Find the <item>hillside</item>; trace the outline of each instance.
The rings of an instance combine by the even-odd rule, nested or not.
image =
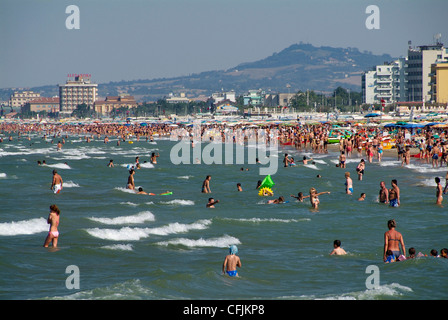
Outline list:
[[[287,86],[289,84],[291,92],[308,89],[325,92],[331,92],[339,86],[356,91],[361,91],[361,74],[375,65],[394,60],[390,55],[374,55],[368,52],[361,52],[355,48],[316,47],[310,44],[300,44],[293,45],[264,59],[252,62],[242,63],[235,67],[227,70],[211,71],[180,77],[103,83],[99,85],[99,95],[103,97],[123,93],[128,93],[135,96],[138,101],[154,101],[171,93],[185,92],[190,97],[196,97],[202,95],[209,96],[212,92],[233,90],[238,94],[245,94],[248,90],[261,88],[268,92],[288,92]],[[56,83],[54,86],[30,88],[44,96],[58,95]],[[11,94],[9,89],[0,89],[0,99],[7,100]]]

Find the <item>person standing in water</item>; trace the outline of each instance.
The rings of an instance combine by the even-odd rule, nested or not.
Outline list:
[[[442,186],[440,182],[440,178],[436,176],[435,181],[437,185],[436,188],[436,203],[437,205],[441,205],[443,200],[443,190]]]
[[[211,193],[210,187],[210,183],[211,177],[210,175],[207,175],[205,180],[203,181],[202,188],[202,193]]]
[[[380,184],[379,198],[378,199],[380,203],[388,203],[389,201],[389,190],[386,188],[385,183],[384,181],[381,181]]]
[[[400,206],[400,191],[397,184],[397,180],[393,179],[391,182],[392,189],[389,189],[389,205],[392,207],[396,207]]]
[[[388,250],[392,251],[392,252],[396,260],[402,253],[405,254],[406,252],[404,242],[402,235],[397,231],[395,230],[396,226],[396,224],[395,220],[389,220],[388,223],[388,229],[389,229],[384,235],[384,251],[383,260],[386,261],[387,257],[387,252]],[[401,246],[402,252],[400,252],[400,244]]]
[[[350,194],[349,195],[353,194],[353,183],[351,177],[350,179],[350,174],[349,172],[345,172],[345,176],[346,180],[345,184],[346,188],[346,194]]]
[[[223,261],[222,272],[224,274],[226,274],[232,277],[238,276],[237,267],[241,267],[242,266],[240,258],[236,255],[238,253],[238,249],[236,245],[231,245],[229,249],[229,255],[226,256],[224,262]]]
[[[47,248],[51,242],[54,248],[58,247],[57,246],[59,234],[58,230],[59,220],[60,211],[58,207],[54,204],[50,206],[50,213],[47,219],[47,223],[51,225],[50,226],[49,232],[46,238],[43,246]]]
[[[59,194],[63,187],[63,181],[62,177],[58,174],[56,170],[53,170],[53,176],[52,183],[50,189],[52,189],[55,194]]]

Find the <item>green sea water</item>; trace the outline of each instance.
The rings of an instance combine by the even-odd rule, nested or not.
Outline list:
[[[389,219],[395,219],[405,241],[406,248],[415,247],[417,251],[429,255],[430,250],[448,247],[447,198],[443,207],[435,206],[435,176],[441,177],[444,184],[447,168],[433,168],[414,159],[411,164],[403,168],[394,156],[367,165],[363,181],[357,181],[355,169],[360,159],[356,155],[349,158],[346,169],[336,168],[338,153],[316,154],[281,148],[270,157],[278,162],[278,171],[272,175],[274,197],[284,196],[289,202],[281,204],[265,204],[271,197],[260,197],[256,189],[257,181],[264,178],[255,164],[188,164],[174,165],[170,160],[170,151],[175,143],[166,139],[117,144],[113,138],[107,145],[101,139],[86,143],[82,136],[70,136],[60,151],[48,140],[32,134],[31,139],[4,141],[0,146],[0,299],[274,299],[278,300],[347,299],[423,300],[448,298],[447,280],[448,260],[427,257],[388,264],[382,262],[383,237]],[[59,246],[57,250],[41,247],[49,230],[46,221],[51,203],[61,208]],[[391,208],[377,202],[380,181],[384,180],[389,188],[391,179],[397,179],[402,195],[400,208]],[[242,263],[238,278],[225,277],[220,270],[230,244],[237,244]],[[135,173],[135,185],[156,194],[171,190],[173,195],[137,195],[125,189],[129,167],[138,155],[143,167]],[[307,199],[301,204],[289,196],[302,191],[307,196],[311,187],[332,193],[320,196],[319,211],[313,211]],[[281,164],[285,151],[297,160],[306,155],[314,158],[315,164],[284,168]],[[59,171],[64,181],[64,190],[55,196],[50,189],[53,168]],[[367,267],[378,266],[379,286],[367,288]],[[344,256],[329,256],[334,239],[339,239],[348,254]],[[345,171],[351,171],[354,183],[354,196],[345,195]],[[67,286],[70,279],[69,265],[79,269],[79,288]],[[200,193],[205,175],[211,175],[211,195]],[[221,200],[213,210],[205,207],[209,196]],[[160,156],[156,165],[149,164],[150,152],[158,152]],[[368,194],[365,202],[356,201],[361,192]],[[37,160],[45,160],[48,166],[37,166]],[[243,192],[237,192],[236,183],[242,183]],[[115,168],[106,167],[110,159],[114,160]]]

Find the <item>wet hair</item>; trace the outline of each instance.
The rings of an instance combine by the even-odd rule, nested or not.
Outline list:
[[[431,256],[432,255],[433,256],[437,256],[437,250],[433,249],[430,251]]]
[[[436,177],[435,180],[436,183],[439,183],[440,182],[440,178],[438,177]]]
[[[392,182],[393,183],[396,185],[398,185],[397,180],[395,179],[393,179]]]
[[[391,227],[389,228],[394,227],[395,229],[396,225],[396,222],[393,218],[392,220],[389,220],[388,223],[388,227]]]
[[[334,240],[334,245],[337,245],[335,246],[340,247],[341,245],[341,241],[339,240]]]
[[[57,206],[57,205],[54,204],[50,206],[50,210],[53,212],[54,212],[58,215],[60,214],[60,210]]]
[[[410,249],[408,250],[410,255],[415,255],[416,251],[415,248],[411,247],[412,248],[408,248]]]
[[[140,187],[138,189],[139,192],[143,191],[143,189],[144,188]]]

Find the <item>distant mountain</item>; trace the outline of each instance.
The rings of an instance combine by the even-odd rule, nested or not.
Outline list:
[[[238,95],[243,94],[252,89],[262,89],[268,92],[295,92],[299,90],[304,91],[308,89],[330,93],[339,86],[356,91],[361,92],[361,76],[364,71],[369,70],[374,66],[386,62],[392,61],[394,58],[387,54],[375,55],[369,52],[361,52],[355,48],[316,47],[310,44],[293,44],[293,45],[264,59],[253,62],[243,63],[231,69],[215,71],[210,71],[179,77],[103,83],[99,85],[99,93],[101,97],[117,95],[121,93],[127,93],[135,96],[138,101],[154,101],[171,93],[185,92],[188,97],[207,96],[214,92],[234,90]],[[52,96],[58,94],[57,85],[31,88],[32,91],[40,92],[42,96]],[[8,89],[0,89],[0,96],[1,100],[7,100],[9,96]]]

